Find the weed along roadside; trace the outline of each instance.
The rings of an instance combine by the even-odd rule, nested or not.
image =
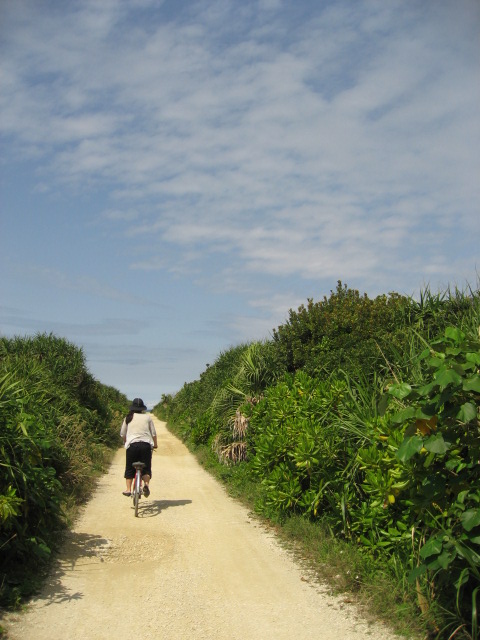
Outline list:
[[[187,384],[174,396],[164,396],[154,410],[181,437],[205,466],[228,486],[229,490],[272,524],[336,591],[344,592],[402,633],[418,637],[471,639],[478,637],[478,602],[480,595],[480,439],[478,415],[480,391],[479,291],[448,290],[435,294],[425,289],[418,300],[392,294],[371,299],[339,283],[330,297],[290,311],[288,321],[274,331],[272,340],[241,345],[222,352],[197,380]]]

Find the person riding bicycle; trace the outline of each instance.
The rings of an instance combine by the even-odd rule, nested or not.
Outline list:
[[[135,398],[126,417],[123,422],[121,427],[120,434],[123,439],[126,450],[126,466],[124,476],[126,480],[126,490],[122,495],[131,496],[132,482],[135,475],[135,468],[131,465],[135,462],[143,462],[145,465],[143,472],[142,479],[144,484],[143,489],[144,496],[148,497],[150,493],[149,483],[152,476],[151,462],[152,458],[152,450],[158,447],[157,440],[157,436],[151,416],[144,413],[147,409],[141,398]]]

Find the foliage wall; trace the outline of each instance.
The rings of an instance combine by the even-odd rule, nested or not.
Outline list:
[[[340,284],[330,297],[289,312],[288,322],[274,330],[272,340],[243,346],[219,356],[217,376],[212,378],[217,362],[203,374],[200,380],[185,386],[177,395],[166,397],[155,410],[172,424],[194,446],[207,444],[222,463],[242,465],[263,490],[257,508],[267,516],[285,518],[296,513],[327,526],[333,535],[353,544],[388,570],[399,571],[405,586],[405,597],[414,598],[429,630],[443,638],[454,632],[467,638],[477,637],[477,603],[480,593],[480,442],[479,419],[480,377],[480,292],[451,290],[433,295],[427,288],[417,300],[393,294],[372,299]]]
[[[88,371],[82,350],[64,339],[43,334],[33,337],[0,338],[0,603],[14,604],[36,587],[34,577],[47,564],[53,542],[64,525],[69,506],[85,499],[92,487],[92,477],[105,466],[107,449],[118,445],[118,424],[127,407],[127,398],[115,389],[101,384]]]

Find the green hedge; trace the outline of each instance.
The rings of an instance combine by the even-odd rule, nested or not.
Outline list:
[[[82,350],[64,339],[41,333],[34,337],[0,338],[0,603],[13,606],[34,590],[37,584],[36,576],[47,566],[57,534],[65,525],[68,507],[85,499],[92,487],[92,476],[105,466],[107,449],[118,445],[118,423],[127,406],[127,398],[116,390],[101,384],[89,373]]]
[[[288,322],[274,330],[272,340],[243,346],[220,356],[229,362],[228,376],[211,379],[209,371],[155,408],[194,447],[208,445],[223,463],[243,465],[262,489],[258,510],[275,519],[301,516],[325,525],[335,538],[354,545],[364,554],[399,573],[406,598],[415,598],[428,631],[446,639],[457,628],[457,637],[478,637],[480,513],[479,346],[480,296],[478,291],[447,290],[436,295],[425,289],[417,300],[394,294],[371,299],[339,283],[330,297],[289,312]]]

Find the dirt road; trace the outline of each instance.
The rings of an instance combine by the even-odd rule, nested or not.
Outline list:
[[[11,615],[2,622],[12,640],[131,640],[135,637],[168,640],[344,640],[392,640],[393,636],[380,626],[370,626],[358,618],[352,606],[344,604],[342,598],[332,598],[309,578],[267,531],[250,517],[246,509],[228,497],[222,487],[200,467],[184,445],[166,430],[164,423],[155,420],[159,436],[159,451],[153,457],[152,496],[141,501],[139,518],[134,517],[130,499],[123,496],[124,450],[118,452],[108,474],[101,480],[93,498],[84,509],[68,539],[45,589],[23,613]]]

